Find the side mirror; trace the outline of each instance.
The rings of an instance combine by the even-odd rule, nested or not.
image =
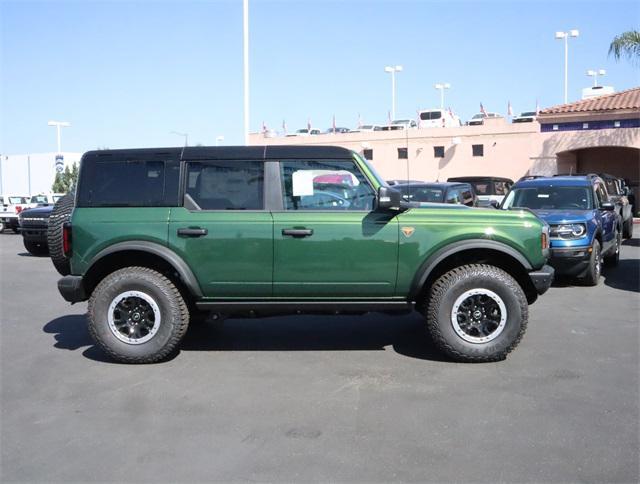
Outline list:
[[[615,209],[615,204],[612,202],[606,201],[608,202],[603,202],[600,207],[601,210],[606,211],[614,211]]]
[[[380,186],[378,190],[377,203],[377,210],[384,210],[401,211],[401,206],[402,196],[401,192],[393,188],[386,186]]]

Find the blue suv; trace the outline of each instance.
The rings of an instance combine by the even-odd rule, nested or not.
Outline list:
[[[602,262],[613,265],[618,263],[622,237],[622,227],[620,217],[616,212],[614,203],[610,201],[604,181],[597,175],[584,176],[524,177],[513,186],[501,205],[501,209],[528,208],[549,224],[551,256],[550,263],[555,269],[557,275],[564,275],[581,279],[586,285],[597,285],[601,272]]]

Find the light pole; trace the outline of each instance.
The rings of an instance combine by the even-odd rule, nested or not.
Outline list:
[[[60,154],[62,153],[61,148],[61,133],[60,129],[63,127],[69,127],[72,125],[68,122],[50,121],[49,120],[48,125],[49,126],[55,126],[57,131],[57,153]]]
[[[175,131],[171,131],[170,134],[173,134],[184,137],[185,138],[185,142],[184,146],[187,147],[188,145],[188,133],[183,133]]]
[[[602,76],[606,75],[606,70],[602,69],[598,69],[600,70],[587,70],[586,75],[589,76],[594,77],[594,83],[593,87],[597,87],[598,86],[597,79],[598,76]]]
[[[440,91],[441,102],[440,107],[442,111],[444,108],[444,90],[449,88],[450,90],[451,86],[449,83],[438,83],[434,85],[434,89],[440,90]]]
[[[564,39],[565,55],[564,85],[564,103],[566,104],[568,101],[568,38],[571,37],[575,38],[579,36],[579,32],[576,28],[567,32],[555,32],[555,38],[559,40]]]
[[[391,77],[392,83],[391,82],[392,98],[392,108],[391,113],[392,121],[395,120],[395,109],[396,105],[395,92],[395,72],[401,72],[404,68],[400,65],[395,66],[387,66],[384,68],[384,72],[391,73]]]
[[[224,136],[221,135],[216,137],[216,146],[219,146],[220,142],[224,141]]]
[[[243,0],[243,59],[244,81],[244,131],[245,145],[249,146],[249,17],[248,19],[249,9],[248,0]]]

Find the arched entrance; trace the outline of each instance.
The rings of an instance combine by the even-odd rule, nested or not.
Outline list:
[[[628,180],[637,193],[640,186],[640,149],[629,147],[611,146],[609,147],[594,147],[584,148],[561,152],[557,153],[558,173],[608,173]]]

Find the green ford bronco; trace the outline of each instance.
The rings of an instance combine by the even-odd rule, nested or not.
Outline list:
[[[528,305],[549,288],[554,270],[546,264],[548,253],[548,226],[528,210],[500,211],[449,205],[405,203],[359,154],[340,147],[312,146],[257,146],[253,147],[206,147],[92,151],[83,155],[75,198],[63,198],[54,208],[49,226],[49,244],[54,265],[65,276],[57,283],[62,296],[71,303],[88,300],[88,329],[98,345],[116,360],[131,363],[159,362],[177,348],[191,320],[232,316],[266,316],[308,313],[322,314],[403,313],[416,309],[424,315],[427,329],[436,346],[455,360],[474,362],[502,360],[522,339],[528,319]]]

